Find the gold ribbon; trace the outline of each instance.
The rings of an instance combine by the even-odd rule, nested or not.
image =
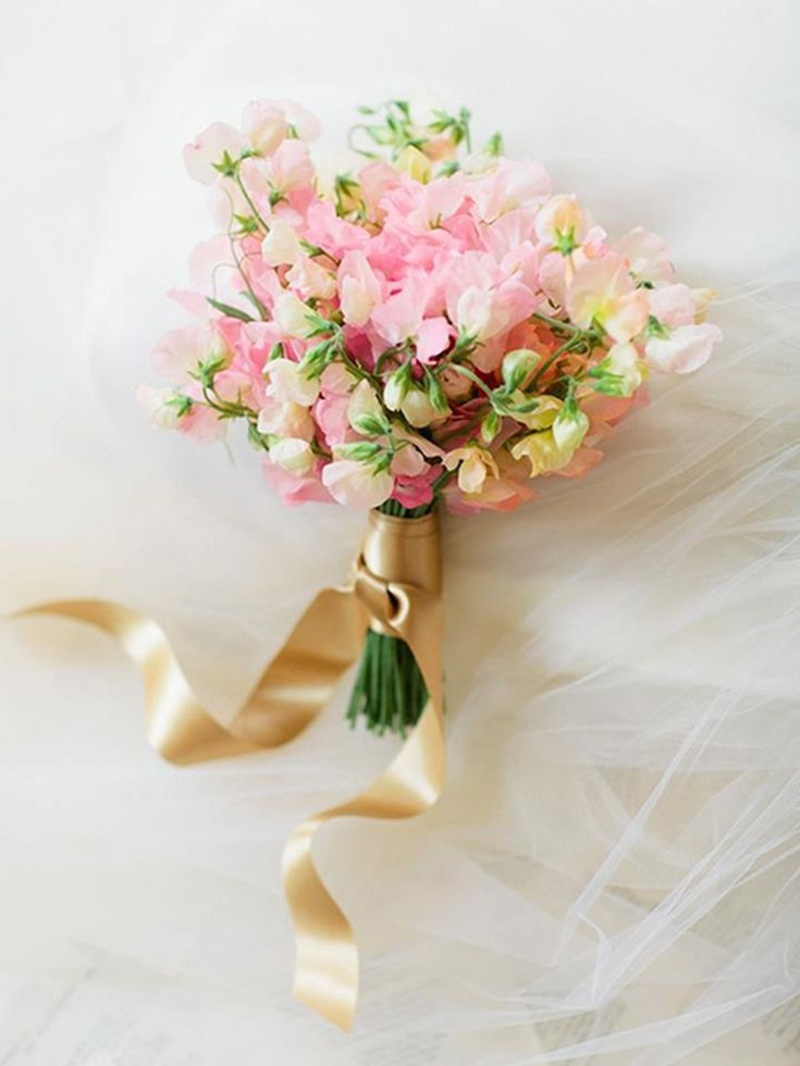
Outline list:
[[[284,849],[283,881],[296,932],[295,997],[346,1031],[351,1027],[358,994],[358,952],[350,923],[321,880],[312,857],[314,835],[323,823],[337,817],[355,816],[382,819],[402,819],[421,814],[436,802],[443,788],[445,767],[441,652],[442,630],[441,571],[438,519],[434,513],[417,519],[396,518],[373,511],[348,584],[323,590],[314,598],[228,728],[220,725],[199,703],[183,674],[163,630],[152,619],[117,604],[91,600],[44,603],[22,614],[54,614],[92,624],[117,639],[139,668],[145,683],[146,729],[150,744],[167,759],[177,764],[190,764],[275,747],[294,739],[323,709],[342,675],[360,653],[366,628],[406,640],[418,663],[430,697],[419,722],[387,769],[366,789],[347,802],[323,811],[294,829]]]

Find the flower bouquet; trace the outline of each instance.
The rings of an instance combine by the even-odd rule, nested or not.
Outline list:
[[[351,133],[353,169],[333,173],[310,154],[318,122],[297,104],[258,100],[245,107],[240,128],[215,122],[184,150],[189,175],[209,188],[217,234],[197,248],[191,260],[192,290],[172,293],[194,321],[165,335],[154,349],[155,369],[167,385],[139,388],[139,400],[154,423],[204,441],[219,440],[232,422],[241,422],[271,485],[288,504],[332,501],[369,512],[369,527],[344,599],[316,600],[292,636],[259,690],[259,708],[287,707],[286,680],[335,680],[361,649],[348,715],[351,723],[410,736],[388,773],[360,798],[325,815],[356,813],[372,817],[405,817],[428,807],[441,789],[441,717],[438,602],[440,581],[436,512],[510,511],[533,498],[535,482],[546,477],[580,477],[603,459],[602,442],[634,407],[644,405],[650,370],[688,373],[704,364],[722,333],[703,319],[713,293],[678,282],[663,240],[641,228],[611,238],[572,194],[556,194],[541,163],[506,159],[498,132],[475,151],[467,110],[419,112],[405,99],[363,109]],[[344,1025],[353,1006],[340,1007],[355,983],[352,955],[329,964],[331,939],[344,944],[350,929],[338,909],[320,907],[322,889],[307,850],[320,815],[289,842],[286,885],[297,926],[301,997]],[[336,645],[356,617],[341,605],[357,601],[360,620],[346,649]],[[290,738],[308,718],[269,734],[266,744]]]

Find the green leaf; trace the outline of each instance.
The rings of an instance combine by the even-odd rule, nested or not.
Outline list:
[[[246,312],[233,306],[206,296],[206,301],[214,308],[228,317],[234,318],[246,322],[251,322],[255,321],[253,317]]]
[[[269,318],[267,310],[265,306],[255,294],[249,290],[244,290],[243,295],[256,309],[261,317],[265,319]]]

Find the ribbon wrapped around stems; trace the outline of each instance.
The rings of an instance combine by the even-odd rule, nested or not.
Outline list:
[[[177,764],[190,764],[275,747],[293,739],[323,710],[342,675],[359,655],[367,628],[406,641],[415,657],[430,697],[419,721],[387,769],[372,784],[349,801],[323,811],[296,827],[285,844],[282,878],[296,933],[295,997],[346,1031],[351,1027],[357,1002],[359,959],[352,926],[323,883],[313,862],[312,843],[319,826],[334,818],[350,816],[397,820],[421,814],[435,803],[443,789],[445,765],[441,651],[442,637],[441,561],[438,518],[435,512],[418,518],[396,518],[372,510],[361,548],[346,585],[321,590],[309,605],[229,726],[224,727],[203,709],[184,676],[162,628],[150,618],[111,602],[88,600],[50,602],[23,612],[24,616],[43,613],[75,619],[96,626],[116,639],[138,666],[145,682],[146,728],[149,741],[163,757]]]

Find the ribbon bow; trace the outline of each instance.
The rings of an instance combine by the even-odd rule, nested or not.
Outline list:
[[[307,608],[229,726],[224,728],[202,708],[183,674],[162,628],[152,619],[115,603],[93,600],[51,602],[23,611],[24,615],[47,613],[91,623],[117,640],[140,669],[145,684],[146,730],[151,746],[172,763],[189,764],[276,747],[298,736],[324,708],[341,676],[359,655],[367,627],[406,641],[416,659],[430,696],[417,725],[386,770],[366,789],[343,804],[322,811],[293,830],[283,851],[283,882],[296,933],[294,996],[343,1029],[350,1030],[358,996],[359,955],[350,923],[321,880],[312,858],[312,843],[319,826],[334,818],[349,816],[398,820],[421,814],[436,802],[444,785],[444,737],[441,652],[442,628],[441,573],[438,521],[435,513],[414,519],[397,518],[373,511],[349,580],[344,586],[323,589]]]

